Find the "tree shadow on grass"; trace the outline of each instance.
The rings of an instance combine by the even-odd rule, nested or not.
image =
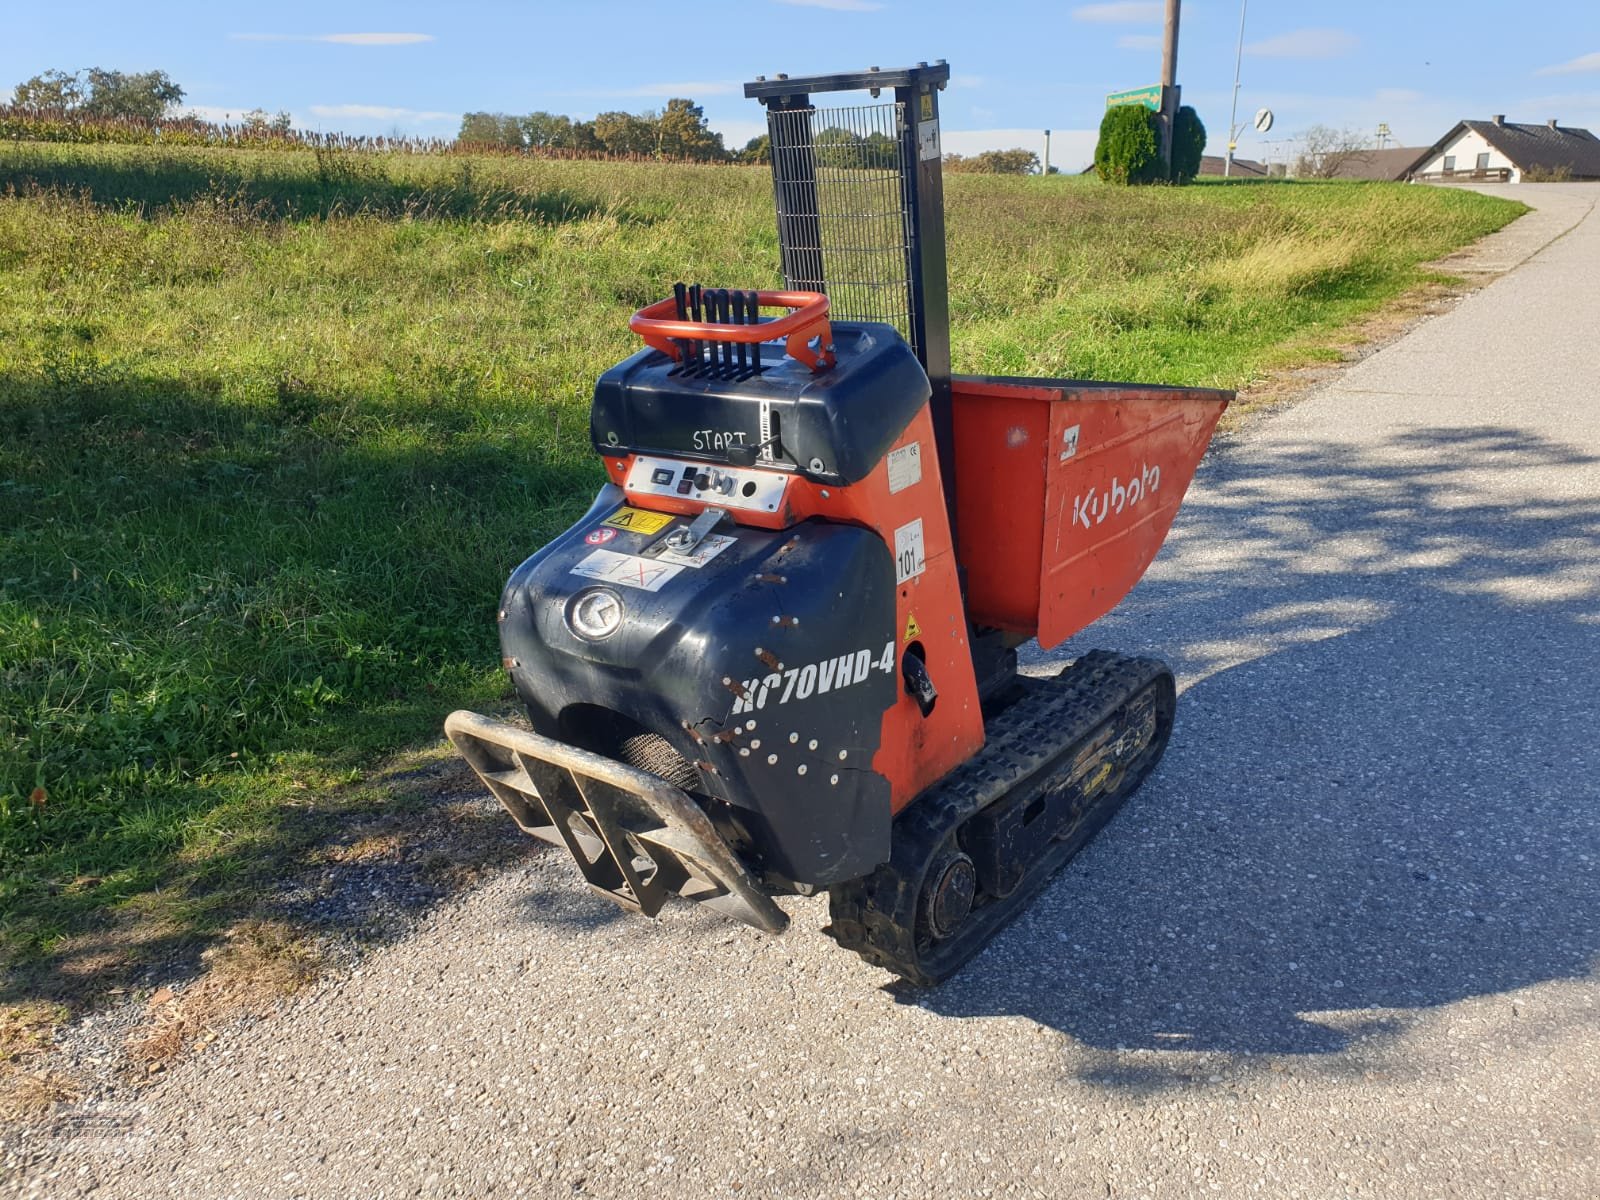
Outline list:
[[[0,613],[8,646],[0,660],[0,870],[6,965],[0,1001],[48,998],[82,1004],[156,966],[186,970],[230,922],[245,916],[387,934],[388,919],[434,905],[474,870],[528,852],[524,840],[454,762],[425,783],[368,777],[374,763],[403,746],[434,743],[451,707],[497,700],[494,601],[510,568],[582,513],[600,479],[585,444],[555,445],[540,408],[485,428],[420,418],[404,450],[358,433],[333,441],[286,414],[226,405],[203,392],[134,377],[109,385],[0,378],[0,417],[6,431],[0,498]]]
[[[1023,1015],[1101,1049],[1336,1056],[1367,1038],[1403,1030],[1419,1010],[1550,981],[1589,978],[1600,950],[1600,716],[1594,672],[1600,660],[1600,505],[1589,499],[1514,503],[1525,470],[1594,476],[1600,460],[1578,449],[1508,428],[1416,429],[1378,447],[1266,444],[1211,459],[1152,578],[1088,635],[1035,661],[1042,666],[1098,645],[1167,656],[1184,687],[1173,741],[1161,769],[1106,830],[979,959],[919,1002],[947,1015]],[[1105,1057],[1094,1077],[1135,1090],[1185,1081],[1185,1060]]]
[[[360,214],[413,219],[521,219],[553,226],[604,214],[629,224],[648,224],[651,217],[622,204],[559,187],[515,186],[476,170],[470,161],[457,162],[451,171],[420,180],[394,176],[389,158],[368,154],[320,152],[260,159],[152,153],[126,159],[18,161],[0,165],[0,190],[63,190],[87,197],[99,206],[155,211],[205,201],[222,202],[263,219],[298,219]]]

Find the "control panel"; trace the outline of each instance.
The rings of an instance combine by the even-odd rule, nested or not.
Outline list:
[[[695,499],[730,509],[770,512],[779,511],[790,476],[784,473],[640,455],[635,457],[625,483],[625,490],[632,494]]]

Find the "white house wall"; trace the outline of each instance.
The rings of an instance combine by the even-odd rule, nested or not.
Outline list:
[[[1509,182],[1520,183],[1521,173],[1514,163],[1479,134],[1471,129],[1465,129],[1437,154],[1424,161],[1415,171],[1420,174],[1438,174],[1444,172],[1444,158],[1449,155],[1455,155],[1454,169],[1457,173],[1475,171],[1478,155],[1485,152],[1489,153],[1488,170],[1506,169],[1510,171]]]

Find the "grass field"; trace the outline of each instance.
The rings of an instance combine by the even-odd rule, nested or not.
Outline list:
[[[311,808],[333,822],[385,803],[359,782],[385,753],[433,740],[446,711],[502,697],[492,611],[508,569],[579,514],[600,480],[587,443],[586,403],[595,374],[634,348],[624,318],[681,279],[753,287],[778,283],[769,178],[761,169],[14,144],[0,148],[0,369],[0,958],[14,973],[0,999],[20,998],[24,972],[84,957],[111,914],[133,930],[113,959],[157,952],[236,921],[297,845],[285,817]],[[1243,386],[1267,367],[1325,355],[1345,325],[1421,281],[1421,264],[1508,221],[1521,207],[1459,191],[1393,185],[1284,184],[1119,191],[1080,178],[1006,179],[964,175],[947,180],[955,363],[959,371]]]

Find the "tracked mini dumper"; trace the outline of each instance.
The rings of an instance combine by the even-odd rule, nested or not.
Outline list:
[[[525,832],[568,850],[591,888],[650,917],[674,894],[776,934],[788,923],[773,896],[828,891],[834,939],[916,984],[936,983],[967,961],[1102,826],[1157,766],[1173,726],[1175,683],[1162,662],[1092,651],[1052,678],[1019,676],[1015,647],[1032,637],[1051,647],[1103,616],[1139,580],[1160,546],[1230,393],[1200,389],[950,375],[937,103],[949,68],[943,65],[753,82],[745,92],[767,105],[785,292],[677,288],[631,320],[647,346],[598,379],[590,429],[607,478],[586,517],[515,570],[498,613],[505,666],[528,712],[533,732],[466,711],[448,717],[449,738]],[[817,95],[862,90],[875,103],[818,109]]]

